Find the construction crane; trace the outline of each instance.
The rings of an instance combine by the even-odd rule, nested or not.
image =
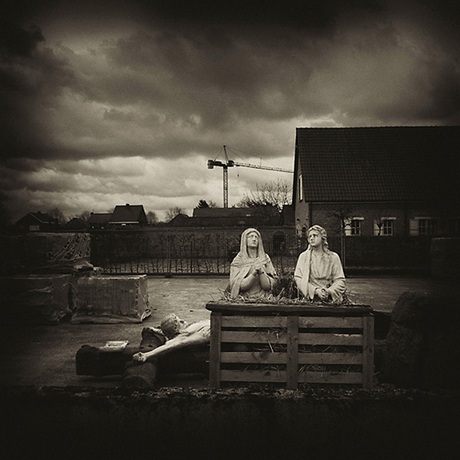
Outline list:
[[[275,167],[265,166],[238,162],[228,159],[227,151],[225,144],[223,147],[225,158],[225,162],[214,160],[208,160],[207,165],[208,169],[212,169],[216,166],[223,168],[223,207],[228,209],[228,167],[237,167],[239,166],[259,169],[276,171],[283,172],[293,173],[294,171],[287,169]]]

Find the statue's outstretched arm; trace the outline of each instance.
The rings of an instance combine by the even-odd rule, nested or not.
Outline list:
[[[145,353],[140,352],[133,355],[133,361],[145,362],[148,358],[157,358],[173,351],[187,347],[202,345],[208,343],[210,339],[210,324],[207,320],[202,326],[201,323],[193,324],[188,328],[175,337],[169,340],[163,345],[155,349]],[[202,327],[196,327],[200,325]]]

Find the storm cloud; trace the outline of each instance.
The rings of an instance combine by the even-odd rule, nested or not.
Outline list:
[[[42,2],[10,2],[7,24],[1,29],[0,60],[0,143],[1,147],[0,186],[9,199],[9,206],[16,219],[27,212],[58,207],[69,217],[87,210],[101,212],[121,203],[141,204],[160,215],[174,205],[190,211],[202,198],[220,203],[222,183],[220,172],[206,170],[206,159],[217,157],[224,143],[245,152],[240,160],[250,163],[264,161],[267,165],[292,168],[296,126],[330,126],[448,125],[460,123],[459,20],[450,2],[410,1],[341,2],[337,1],[268,3],[264,2],[152,1],[109,1],[75,2],[46,0]],[[240,169],[230,175],[230,205],[235,203],[258,183],[280,179],[292,180],[289,174]]]

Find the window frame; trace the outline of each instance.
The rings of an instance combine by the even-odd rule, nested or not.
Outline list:
[[[397,220],[396,217],[390,217],[381,217],[378,219],[374,219],[374,236],[376,236],[389,237],[394,236],[395,232],[394,231],[394,222]],[[378,220],[382,223],[380,229],[377,224]],[[389,233],[385,230],[387,225],[390,230]]]
[[[438,218],[434,217],[422,216],[416,216],[410,220],[410,236],[437,236],[438,232]],[[421,222],[432,222],[431,228],[432,230],[428,232],[421,232]]]
[[[356,237],[358,236],[362,236],[362,222],[364,221],[364,217],[354,216],[354,217],[347,219],[346,218],[344,222],[345,228],[345,235],[348,236]],[[359,224],[355,229],[358,228],[359,232],[357,234],[354,230],[354,228],[352,225],[354,222]]]

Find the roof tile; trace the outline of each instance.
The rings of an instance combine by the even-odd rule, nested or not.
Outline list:
[[[304,194],[307,201],[353,201],[364,200],[377,201],[443,199],[447,196],[452,196],[453,190],[458,194],[460,179],[460,169],[457,165],[457,158],[460,151],[460,127],[454,126],[444,127],[379,127],[357,128],[297,128],[296,153],[299,157],[302,173]]]

